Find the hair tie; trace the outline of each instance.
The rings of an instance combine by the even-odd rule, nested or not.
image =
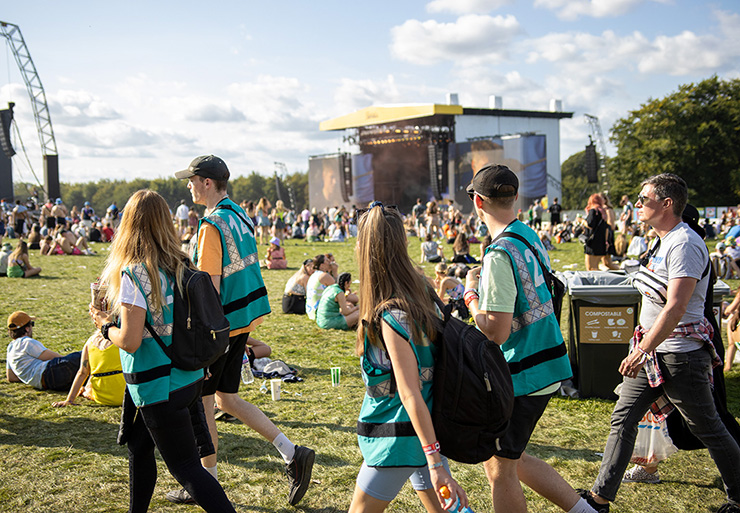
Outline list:
[[[370,208],[371,209],[377,206],[380,206],[382,211],[384,212],[385,210],[382,202],[381,202],[377,200],[371,203]]]

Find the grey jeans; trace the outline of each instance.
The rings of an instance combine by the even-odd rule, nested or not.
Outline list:
[[[665,381],[660,387],[654,388],[649,386],[645,370],[641,370],[636,378],[624,377],[620,397],[611,416],[611,427],[598,477],[592,489],[593,492],[610,501],[614,500],[634,448],[638,423],[655,400],[665,393],[671,402],[684,418],[693,434],[705,445],[718,468],[723,480],[728,499],[740,503],[740,447],[727,430],[717,414],[710,388],[709,375],[711,368],[711,359],[707,350],[700,349],[686,353],[658,353],[659,366]]]

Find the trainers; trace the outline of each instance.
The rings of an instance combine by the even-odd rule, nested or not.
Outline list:
[[[289,503],[294,506],[302,499],[305,494],[310,483],[315,456],[315,452],[311,449],[303,446],[296,446],[293,460],[289,463],[285,465],[285,471],[290,483],[289,499]]]
[[[195,500],[191,496],[187,490],[183,488],[184,489],[174,490],[167,492],[165,496],[167,500],[176,504],[194,504]]]
[[[658,471],[652,473],[648,472],[645,468],[639,465],[635,465],[634,467],[625,472],[622,482],[627,483],[631,482],[652,484],[656,484],[661,482]]]
[[[740,506],[736,503],[730,502],[728,502],[724,504],[717,510],[717,513],[740,513]]]
[[[595,502],[594,498],[589,490],[581,489],[575,489],[579,496],[585,499],[589,506],[590,506],[598,513],[609,513],[609,504],[600,504]]]

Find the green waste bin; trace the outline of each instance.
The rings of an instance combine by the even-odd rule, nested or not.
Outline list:
[[[641,297],[638,291],[631,285],[630,280],[624,272],[575,271],[567,278],[568,292],[570,303],[569,332],[569,356],[573,371],[575,383],[583,398],[594,397],[615,400],[614,388],[623,380],[618,368],[621,362],[628,354],[630,340],[638,321],[638,314]]]

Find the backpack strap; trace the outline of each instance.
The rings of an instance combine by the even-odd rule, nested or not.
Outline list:
[[[235,214],[236,214],[239,219],[245,224],[254,237],[255,230],[252,224],[248,222],[246,218],[242,216],[239,212],[230,205],[226,204],[218,204],[215,209],[224,209],[229,210]]]
[[[521,242],[532,252],[536,259],[543,273],[543,276],[551,275],[551,271],[544,266],[539,256],[539,252],[522,236],[514,232],[509,232],[503,231],[495,238],[493,242],[503,237],[509,238],[513,238]],[[548,286],[550,285],[548,282]]]

